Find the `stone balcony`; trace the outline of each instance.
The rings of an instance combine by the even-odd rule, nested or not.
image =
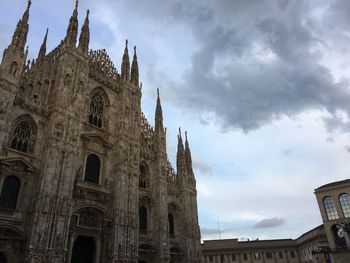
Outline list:
[[[109,188],[99,185],[88,182],[85,181],[80,179],[76,179],[74,189],[74,196],[77,197],[91,200],[99,202],[106,203],[110,201],[111,199],[111,191]]]
[[[2,208],[0,208],[0,218],[3,219],[18,221],[23,221],[23,213],[17,210]]]

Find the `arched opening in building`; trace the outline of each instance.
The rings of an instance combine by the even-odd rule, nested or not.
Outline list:
[[[148,226],[147,219],[147,209],[143,206],[139,208],[139,229],[141,233],[147,233]]]
[[[0,207],[10,209],[16,209],[17,200],[20,187],[20,180],[15,176],[7,176],[4,181],[0,197]]]
[[[174,235],[175,234],[174,227],[174,217],[172,213],[169,213],[168,216],[168,221],[169,233],[170,235]]]
[[[347,247],[347,246],[344,234],[344,229],[339,227],[337,226],[339,225],[333,225],[332,228],[333,235],[334,237],[335,245],[337,249],[346,249]]]
[[[93,238],[92,237],[84,236],[78,236],[78,237],[74,243],[72,254],[72,256],[71,263],[94,263],[95,249],[95,242]]]
[[[6,257],[3,252],[0,252],[0,263],[7,263],[7,261]]]
[[[85,174],[85,181],[91,182],[92,183],[99,184],[99,183],[100,170],[101,162],[99,158],[96,154],[89,154],[86,161]]]

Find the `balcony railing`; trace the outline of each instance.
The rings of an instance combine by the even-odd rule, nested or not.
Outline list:
[[[23,220],[23,213],[19,211],[11,209],[1,208],[0,209],[0,217],[3,218],[9,218],[17,220]]]

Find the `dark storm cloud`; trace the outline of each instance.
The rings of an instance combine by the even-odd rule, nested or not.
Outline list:
[[[268,228],[275,227],[283,225],[286,221],[286,219],[280,218],[268,218],[260,221],[253,226],[256,228]]]
[[[159,2],[155,12],[147,1],[147,6],[138,5],[138,10],[149,10],[143,16],[157,16],[158,20],[167,21],[171,24],[181,24],[190,29],[198,47],[192,56],[190,69],[186,72],[181,81],[173,80],[162,83],[168,87],[168,96],[173,102],[202,116],[213,113],[224,128],[239,128],[245,131],[256,129],[283,116],[291,117],[309,109],[327,110],[332,116],[337,109],[349,113],[350,95],[347,81],[336,82],[329,69],[321,64],[322,52],[328,45],[326,37],[328,28],[335,25],[329,23],[328,18],[340,16],[337,20],[343,30],[349,30],[349,19],[347,14],[350,4],[338,0],[330,5],[324,1],[247,1],[214,1],[169,1]],[[319,9],[324,11],[321,16],[314,13]],[[187,45],[180,40],[178,44]]]

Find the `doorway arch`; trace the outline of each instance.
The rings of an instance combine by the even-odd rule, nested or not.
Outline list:
[[[71,263],[94,263],[95,250],[96,248],[95,242],[93,237],[85,236],[78,236],[78,237],[74,243],[72,254],[72,256]]]
[[[7,263],[7,261],[6,257],[3,252],[0,252],[0,263]]]

